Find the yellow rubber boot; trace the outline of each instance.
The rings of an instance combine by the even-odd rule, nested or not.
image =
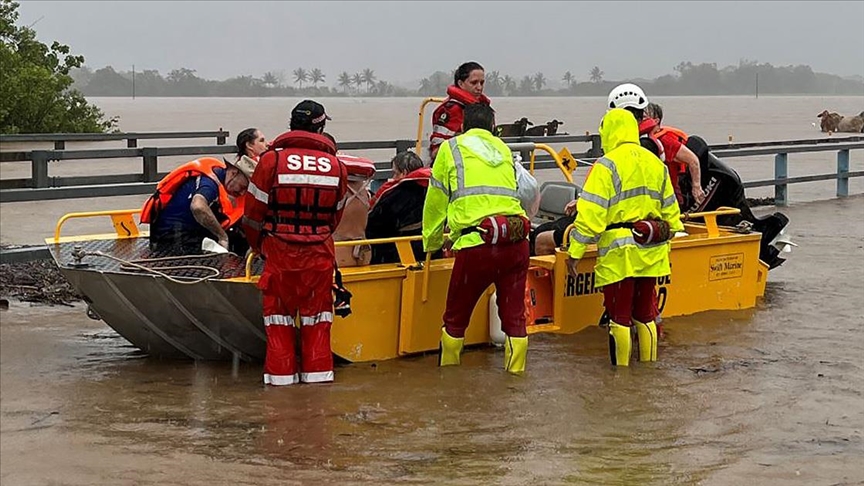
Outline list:
[[[528,341],[528,337],[513,337],[507,336],[505,343],[504,364],[505,370],[514,374],[519,374],[524,372],[526,366]]]
[[[609,342],[610,356],[612,364],[616,366],[629,366],[629,362],[632,344],[631,339],[630,328],[611,322],[609,328]]]
[[[657,360],[658,342],[658,337],[656,325],[654,321],[643,323],[633,320],[637,332],[639,351],[639,362],[652,362]]]
[[[439,366],[460,365],[461,354],[464,344],[464,338],[454,338],[447,333],[445,328],[442,327],[442,332],[439,351]]]

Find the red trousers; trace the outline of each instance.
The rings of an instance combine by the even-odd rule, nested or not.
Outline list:
[[[527,273],[529,264],[529,246],[526,240],[518,243],[494,245],[487,244],[457,251],[449,285],[445,312],[443,318],[446,331],[451,337],[462,338],[468,326],[472,312],[482,294],[490,285],[495,284],[499,315],[504,333],[512,337],[527,337],[525,318],[525,293]]]
[[[333,296],[332,292],[335,254],[332,240],[324,243],[303,245],[287,243],[269,235],[263,242],[262,252],[266,259],[259,285],[263,295],[263,312],[267,343],[267,348],[264,369],[264,383],[274,385],[288,385],[299,382],[329,382],[334,380],[333,359],[330,344],[330,330],[333,319]],[[299,367],[295,349],[297,326],[300,326],[301,356]]]
[[[657,277],[631,277],[603,287],[604,305],[607,313],[611,320],[617,324],[625,326],[632,326],[632,318],[643,323],[654,321],[658,313],[657,310],[655,288]]]

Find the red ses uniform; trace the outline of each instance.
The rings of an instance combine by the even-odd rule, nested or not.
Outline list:
[[[430,158],[434,162],[439,147],[444,142],[463,132],[462,127],[464,115],[464,107],[469,104],[480,103],[491,104],[490,99],[483,94],[478,98],[467,91],[451,84],[447,89],[447,98],[434,111],[432,117],[432,132],[430,136]]]
[[[263,294],[263,311],[267,340],[267,350],[264,369],[264,383],[274,385],[289,385],[301,381],[310,383],[334,381],[333,362],[330,344],[330,329],[333,319],[333,284],[335,253],[332,235],[341,218],[347,184],[347,169],[337,158],[335,144],[323,135],[293,129],[274,140],[269,150],[263,154],[249,186],[245,202],[244,226],[250,245],[265,258],[265,266],[258,285]],[[295,351],[295,331],[300,326],[302,357],[299,368]]]

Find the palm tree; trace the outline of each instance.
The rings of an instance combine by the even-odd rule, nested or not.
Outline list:
[[[280,83],[279,76],[275,73],[269,72],[264,73],[262,81],[268,87],[279,87]]]
[[[352,84],[351,75],[344,71],[338,76],[338,85],[343,88],[343,90],[347,93]]]
[[[536,85],[537,91],[541,91],[546,84],[548,82],[542,72],[537,72],[533,77],[534,84]]]
[[[562,81],[563,81],[567,84],[568,88],[572,87],[572,85],[576,80],[572,74],[569,70],[563,74]]]
[[[359,87],[363,84],[363,77],[361,73],[355,73],[352,77],[352,82],[359,91]]]
[[[521,80],[519,86],[519,91],[521,95],[525,95],[529,94],[534,91],[535,83],[533,77],[525,75]]]
[[[362,78],[363,82],[367,85],[367,93],[369,92],[371,85],[375,83],[376,77],[373,70],[369,68],[365,68],[362,73]]]
[[[591,82],[598,83],[602,81],[604,73],[598,66],[594,66],[596,67],[593,67],[589,74]]]
[[[509,95],[515,91],[517,85],[515,80],[509,75],[505,75],[502,79],[502,83],[504,91]]]
[[[313,85],[317,87],[317,83],[325,81],[326,76],[319,68],[315,68],[310,72],[309,76]]]
[[[304,82],[308,81],[308,74],[306,70],[301,67],[296,69],[293,71],[294,79],[294,83],[299,83],[300,88],[301,90]]]

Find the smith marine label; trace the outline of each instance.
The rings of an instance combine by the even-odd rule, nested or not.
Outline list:
[[[744,257],[743,253],[722,255],[711,257],[709,261],[709,281],[713,281],[725,279],[738,278],[743,276]]]

